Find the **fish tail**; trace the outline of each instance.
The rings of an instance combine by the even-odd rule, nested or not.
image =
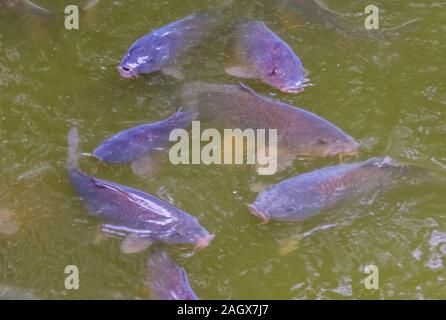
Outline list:
[[[77,164],[80,157],[79,149],[79,145],[80,141],[78,130],[75,126],[69,131],[68,138],[68,167],[69,169],[73,169],[77,168]]]

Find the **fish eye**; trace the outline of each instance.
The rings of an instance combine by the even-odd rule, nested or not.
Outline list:
[[[275,68],[273,69],[271,74],[274,75],[278,74],[279,71],[278,68]]]

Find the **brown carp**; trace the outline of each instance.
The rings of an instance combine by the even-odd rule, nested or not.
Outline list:
[[[251,21],[240,24],[236,32],[237,36],[235,48],[235,55],[239,64],[226,69],[226,72],[234,76],[246,78],[257,78],[269,85],[284,92],[291,93],[298,93],[304,90],[304,84],[307,80],[306,73],[301,61],[288,44],[266,26],[265,23],[257,21]]]
[[[198,113],[197,119],[211,127],[219,129],[233,128],[246,129],[277,129],[278,164],[285,164],[298,157],[321,157],[345,155],[356,155],[359,146],[355,140],[333,124],[315,114],[288,104],[262,96],[243,84],[235,85],[209,84],[196,82],[184,86],[181,93],[181,103],[186,107],[191,108]]]

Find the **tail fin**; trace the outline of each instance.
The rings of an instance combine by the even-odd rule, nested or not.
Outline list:
[[[70,131],[68,135],[68,168],[71,169],[77,168],[78,158],[79,160],[80,155],[79,150],[79,146],[80,140],[78,130],[75,126]]]

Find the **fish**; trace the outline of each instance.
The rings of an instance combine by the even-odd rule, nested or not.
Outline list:
[[[199,222],[197,218],[174,206],[145,192],[115,183],[90,176],[79,170],[78,161],[80,156],[79,149],[80,138],[77,128],[71,128],[68,137],[68,170],[70,182],[81,198],[90,214],[104,221],[104,230],[115,234],[125,236],[121,246],[121,251],[125,253],[131,253],[143,251],[153,242],[161,242],[171,244],[191,244],[198,248],[205,248],[215,236],[208,232]]]
[[[390,28],[382,28],[370,30],[363,27],[361,28],[355,26],[352,22],[355,16],[355,14],[337,12],[331,9],[321,0],[279,0],[282,7],[288,12],[295,12],[298,14],[303,16],[313,23],[321,25],[328,30],[332,30],[342,36],[362,40],[384,40],[391,35],[392,32],[402,29],[419,21],[420,19],[416,18],[403,23],[398,26]]]
[[[28,0],[0,0],[0,4],[4,4],[5,6],[14,10],[19,11],[36,16],[40,18],[48,19],[53,17],[53,13],[50,11]]]
[[[298,93],[303,91],[307,81],[306,76],[307,73],[300,59],[287,43],[266,26],[265,22],[255,21],[249,21],[241,24],[236,31],[235,56],[239,63],[226,68],[226,72],[231,75],[238,77],[259,79],[263,82],[285,93]]]
[[[184,75],[177,63],[181,56],[200,44],[211,35],[213,30],[219,25],[218,21],[213,14],[206,12],[202,12],[193,14],[164,26],[151,32],[135,41],[124,55],[118,67],[119,74],[125,78],[132,78],[142,74],[148,74],[159,71],[179,79],[183,79]]]
[[[349,30],[353,28],[349,22],[348,18],[352,18],[353,15],[337,12],[329,8],[325,5],[323,1],[319,0],[279,0],[282,6],[289,10],[296,12],[302,15],[306,18],[315,23],[321,24],[326,28],[330,30],[334,30],[339,33],[343,33],[347,30]]]
[[[185,269],[176,264],[174,260],[165,251],[158,248],[154,252],[150,254],[147,261],[148,275],[146,279],[146,283],[151,292],[151,299],[156,300],[198,300],[198,298],[190,286],[187,274]]]
[[[303,221],[312,217],[347,200],[356,198],[369,192],[380,191],[397,184],[398,179],[406,174],[410,170],[410,166],[397,164],[391,157],[373,158],[363,162],[336,165],[301,174],[278,183],[267,188],[258,195],[254,202],[248,205],[251,213],[260,218],[265,222],[272,220],[283,221]]]
[[[108,138],[104,141],[93,151],[92,155],[103,162],[113,164],[121,164],[130,163],[139,159],[150,152],[164,149],[169,144],[169,135],[171,131],[177,128],[184,128],[188,127],[196,116],[196,112],[188,110],[183,110],[180,108],[175,114],[164,120],[152,123],[144,124],[122,131]]]
[[[217,84],[210,84],[199,82],[184,84],[178,96],[182,105],[198,112],[197,118],[210,127],[220,129],[232,128],[247,129],[277,129],[278,164],[285,166],[290,160],[302,157],[326,157],[343,155],[357,155],[359,144],[350,136],[328,121],[315,114],[300,108],[269,98],[260,95],[247,86],[241,83],[237,85]]]

